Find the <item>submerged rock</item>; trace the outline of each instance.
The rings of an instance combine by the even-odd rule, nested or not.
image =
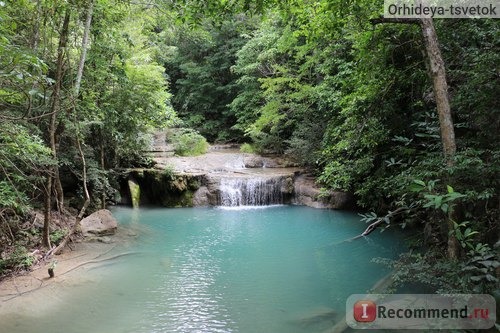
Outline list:
[[[292,321],[294,324],[304,329],[311,331],[322,331],[327,328],[332,326],[335,322],[337,316],[336,311],[328,307],[320,307],[307,312],[302,314],[298,316],[298,318]]]
[[[110,211],[106,209],[101,210],[97,211],[85,218],[80,222],[81,230],[84,236],[98,235],[100,236],[107,235],[111,235],[115,233],[118,225],[117,220],[113,216]]]

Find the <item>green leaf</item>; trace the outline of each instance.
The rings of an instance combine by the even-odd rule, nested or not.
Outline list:
[[[434,205],[436,209],[440,208],[440,207],[442,203],[443,197],[441,196],[436,196],[434,201]]]
[[[489,267],[496,268],[500,266],[500,262],[495,260],[483,260],[485,261],[480,261],[477,263],[484,265],[485,267]]]
[[[426,186],[425,182],[424,182],[420,180],[414,180],[413,183],[421,186],[424,187]]]
[[[472,271],[477,270],[477,267],[476,266],[472,266],[468,265],[470,266],[466,266],[461,269],[464,271]]]
[[[417,183],[420,181],[414,181],[413,183],[409,185],[409,190],[413,192],[421,192],[424,188],[425,190],[425,184],[421,184]]]
[[[447,203],[443,203],[441,206],[441,210],[445,213],[447,213],[449,208],[449,205]]]
[[[489,274],[487,274],[486,277],[487,280],[491,282],[495,282],[499,280],[495,277]]]

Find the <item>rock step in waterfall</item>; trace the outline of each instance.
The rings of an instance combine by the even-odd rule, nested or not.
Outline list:
[[[161,131],[156,131],[153,135],[149,148],[145,151],[150,154],[153,159],[160,165],[165,164],[165,161],[170,157],[174,156],[174,148],[172,144],[167,144],[165,132]]]
[[[121,181],[122,203],[137,207],[139,203],[173,207],[212,206],[260,206],[280,204],[292,204],[305,205],[317,208],[349,208],[352,204],[352,196],[343,192],[324,193],[315,182],[314,178],[308,176],[293,162],[281,156],[264,156],[239,152],[239,145],[212,145],[207,153],[199,156],[175,156],[171,145],[166,142],[166,132],[158,131],[153,136],[151,145],[147,150],[157,165],[152,169],[130,169]]]
[[[244,177],[225,177],[220,179],[219,192],[219,201],[221,206],[227,206],[231,207],[240,206],[263,206],[280,204],[284,204],[283,177],[252,178]]]

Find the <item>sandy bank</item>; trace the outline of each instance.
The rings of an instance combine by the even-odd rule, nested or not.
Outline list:
[[[58,304],[58,294],[60,290],[93,282],[91,277],[85,272],[110,262],[128,254],[126,250],[127,244],[135,239],[138,234],[132,229],[120,229],[115,235],[105,237],[100,240],[84,241],[70,244],[71,248],[67,248],[63,254],[54,257],[46,262],[35,267],[28,274],[9,278],[0,283],[0,318],[6,315],[16,315],[35,308],[41,311],[50,311],[51,306]],[[49,278],[48,270],[53,260],[57,260],[54,278]],[[43,307],[35,306],[44,303]]]

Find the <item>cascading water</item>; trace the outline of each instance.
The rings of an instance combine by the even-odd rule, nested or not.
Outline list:
[[[282,189],[282,177],[253,178],[241,177],[233,177],[231,178],[222,178],[220,181],[220,194],[219,201],[222,206],[260,206],[282,204],[284,200]]]

